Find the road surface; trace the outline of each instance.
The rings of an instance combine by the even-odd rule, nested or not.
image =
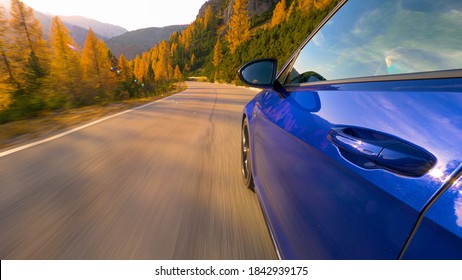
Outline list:
[[[255,194],[244,188],[241,183],[239,159],[241,110],[243,106],[256,92],[232,86],[190,82],[186,91],[152,104],[105,120],[44,143],[0,157],[0,259],[235,259],[277,259],[271,239]]]

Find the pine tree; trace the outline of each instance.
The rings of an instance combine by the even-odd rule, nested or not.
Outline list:
[[[53,88],[58,92],[58,95],[73,102],[78,102],[79,97],[78,94],[82,77],[82,71],[80,61],[80,56],[77,48],[77,44],[71,36],[70,33],[58,17],[54,17],[50,29],[50,42],[52,58],[50,68],[51,83],[53,84]]]
[[[283,1],[278,2],[273,12],[273,14],[271,22],[271,26],[275,26],[280,24],[284,22],[286,19],[286,0],[281,0]]]
[[[234,52],[238,46],[250,38],[250,20],[247,9],[248,7],[248,0],[235,0],[233,4],[233,14],[230,20],[229,25],[229,29],[226,38],[228,42],[231,53],[235,53]]]
[[[190,61],[189,61],[192,68],[194,68],[194,66],[196,62],[196,57],[194,53],[192,53],[190,59]]]

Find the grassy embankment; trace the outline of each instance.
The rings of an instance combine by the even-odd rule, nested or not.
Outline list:
[[[173,95],[186,89],[185,83],[178,83],[170,92],[155,96],[145,98],[128,100],[104,105],[97,105],[65,110],[57,112],[48,112],[34,118],[12,122],[0,125],[0,150],[19,145],[41,138],[53,135],[64,130],[96,120],[128,109],[133,108]]]

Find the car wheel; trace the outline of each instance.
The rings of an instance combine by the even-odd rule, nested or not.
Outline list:
[[[248,123],[247,119],[244,119],[242,126],[241,137],[241,168],[243,180],[244,185],[248,188],[251,189],[255,188],[254,187],[254,183],[253,179],[251,163],[250,148],[249,134]]]

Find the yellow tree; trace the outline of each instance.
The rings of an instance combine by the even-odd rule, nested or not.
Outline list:
[[[325,8],[330,4],[331,0],[314,0],[314,4],[315,8],[321,10]]]
[[[284,20],[288,20],[292,14],[295,8],[296,2],[297,1],[293,1],[290,6],[286,13],[286,19]]]
[[[136,82],[141,82],[143,79],[143,74],[144,72],[141,57],[138,55],[137,55],[134,60],[134,71],[133,69],[135,80],[136,78]]]
[[[286,19],[286,1],[284,0],[278,2],[273,12],[273,14],[271,22],[271,26],[275,26],[280,24],[284,22]]]
[[[213,14],[211,5],[209,5],[206,10],[204,18],[204,24],[205,28],[208,28],[211,23],[213,20]]]
[[[94,90],[97,95],[96,98],[103,99],[111,98],[111,93],[115,86],[115,78],[113,73],[111,70],[111,62],[109,58],[109,51],[104,42],[98,39],[93,31],[89,29],[85,42],[82,54],[81,61],[85,81],[87,82],[90,89]]]
[[[248,13],[248,0],[235,0],[233,4],[233,14],[230,20],[229,25],[229,29],[226,36],[228,42],[232,54],[240,44],[244,42],[250,38],[250,19]]]
[[[12,95],[11,95],[14,90],[14,83],[15,85],[13,74],[10,66],[9,57],[7,53],[7,44],[8,40],[7,36],[8,26],[8,22],[6,19],[4,8],[0,5],[0,111],[9,107],[12,102]]]
[[[152,77],[150,77],[150,73],[153,73],[152,69],[150,69],[152,62],[152,54],[148,52],[144,52],[141,57],[141,67],[142,78],[141,80],[145,83],[151,82],[150,81]]]
[[[328,5],[330,4],[331,0],[299,0],[298,5],[300,10],[307,12],[311,10],[312,9],[319,9],[317,10],[323,9]]]
[[[176,65],[174,72],[174,78],[177,80],[181,80],[182,78],[182,74],[180,69],[178,65]]]
[[[121,54],[118,61],[119,76],[122,81],[129,82],[133,80],[133,76],[131,67],[129,62],[123,54]]]
[[[218,38],[214,47],[213,58],[213,64],[215,68],[214,79],[216,80],[218,76],[219,71],[218,69],[222,62],[223,62],[223,58],[224,56],[222,50],[221,41],[220,43],[220,38]]]
[[[132,64],[122,53],[118,60],[117,70],[119,85],[118,89],[119,99],[124,99],[135,96],[137,92],[137,85],[136,87],[133,81],[134,79]]]
[[[78,94],[82,77],[82,71],[80,61],[80,55],[76,43],[70,34],[70,33],[58,17],[54,17],[51,24],[50,33],[50,42],[52,59],[50,65],[50,76],[53,87],[57,92],[58,96],[66,99],[73,98],[73,101],[78,101],[79,97]]]
[[[164,41],[163,41],[156,46],[157,50],[157,57],[156,61],[152,63],[152,68],[154,71],[154,75],[156,80],[168,79],[173,77],[174,73],[173,74],[173,69],[170,52],[170,48],[168,42]]]
[[[214,47],[213,60],[213,64],[216,68],[217,67],[222,63],[224,55],[223,57],[223,55],[222,48],[220,40],[220,38],[218,38]]]
[[[13,72],[17,71],[16,77],[16,81],[32,90],[35,90],[39,80],[47,74],[49,59],[48,48],[43,37],[43,33],[41,24],[35,17],[32,9],[19,0],[11,0],[11,18],[10,22],[12,43],[11,48],[13,58],[11,63]]]
[[[313,0],[299,0],[298,3],[298,9],[304,12],[306,12],[310,11],[313,6]]]

